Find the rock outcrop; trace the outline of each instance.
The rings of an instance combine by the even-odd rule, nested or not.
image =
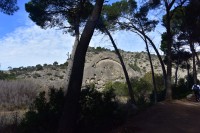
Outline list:
[[[85,65],[84,75],[83,80],[83,86],[90,84],[95,84],[96,87],[100,89],[104,87],[105,83],[109,81],[123,81],[125,80],[123,71],[120,63],[119,60],[114,52],[102,52],[100,53],[95,55],[91,58],[90,56],[90,62],[87,62]],[[139,76],[139,72],[134,71],[133,69],[128,66],[130,65],[126,65],[126,67],[130,77],[134,77]],[[88,60],[87,58],[86,60]]]

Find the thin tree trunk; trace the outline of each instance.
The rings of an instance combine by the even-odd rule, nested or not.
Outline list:
[[[65,96],[64,107],[62,116],[60,120],[58,129],[58,133],[75,133],[77,129],[77,125],[80,111],[80,107],[79,103],[81,87],[82,83],[84,66],[87,49],[89,44],[98,20],[101,13],[102,8],[104,0],[96,0],[96,2],[93,10],[92,13],[87,22],[84,29],[79,42],[76,48],[71,73],[67,92]]]
[[[152,74],[152,79],[154,91],[154,102],[156,105],[157,101],[157,89],[155,79],[154,70],[152,61],[151,56],[149,49],[147,39],[146,41],[146,37],[144,40],[145,42],[148,55],[151,68]]]
[[[147,39],[155,51],[158,58],[160,62],[163,73],[164,81],[165,90],[167,87],[166,86],[167,76],[165,66],[160,54],[157,49],[155,45],[151,39],[143,32],[133,25],[131,25],[131,28],[132,28],[136,31],[133,32],[137,31],[136,32],[139,36],[143,35],[142,36]],[[130,27],[130,25],[128,25],[128,26],[123,24],[123,23],[118,22],[119,25],[121,25],[125,26]]]
[[[179,60],[177,64],[176,63],[175,76],[175,86],[177,86],[178,77],[177,76],[179,65]]]
[[[160,54],[157,49],[155,45],[151,39],[146,35],[144,34],[141,35],[145,36],[143,37],[147,39],[155,51],[158,58],[160,62],[163,73],[164,83],[165,89],[168,87],[166,86],[167,84],[167,76],[165,66]]]
[[[197,65],[200,66],[200,62],[197,52],[194,50],[197,61]]]
[[[154,73],[155,75],[153,65],[150,52],[149,50],[147,38],[143,38],[139,33],[139,35],[144,41],[145,42],[148,55],[150,63],[152,74],[152,81],[153,85],[154,97],[154,102],[156,105],[157,101],[157,89],[155,80],[155,76]]]
[[[122,70],[123,69],[126,80],[128,87],[128,89],[131,101],[132,104],[135,104],[134,94],[132,88],[132,86],[129,78],[128,73],[127,71],[121,55],[115,43],[113,38],[112,37],[110,33],[105,26],[104,29],[106,33],[109,37],[112,43],[116,53],[119,59],[122,66]]]
[[[195,53],[194,45],[190,42],[190,47],[192,52],[193,66],[193,76],[194,84],[197,84],[197,75],[196,66]]]
[[[190,73],[189,72],[190,66],[188,62],[187,63],[187,87],[189,90],[189,75]]]

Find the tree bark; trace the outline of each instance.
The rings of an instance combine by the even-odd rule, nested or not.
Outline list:
[[[190,48],[192,52],[193,68],[193,76],[194,84],[197,84],[197,77],[196,64],[195,54],[194,43],[193,45],[191,41],[190,44]]]
[[[197,52],[195,50],[195,54],[197,61],[197,65],[200,66],[200,62]]]
[[[167,38],[167,56],[166,54],[167,58],[167,76],[166,95],[165,100],[167,101],[171,101],[172,99],[172,88],[171,83],[172,67],[172,62],[171,57],[172,53],[171,51],[172,43],[172,39],[171,28],[170,30],[171,26],[170,21],[171,19],[170,14],[170,10],[173,4],[172,2],[170,3],[167,2],[169,1],[165,1],[166,13],[166,22]]]
[[[154,104],[158,103],[157,102],[157,89],[155,79],[154,70],[152,61],[150,51],[149,50],[147,38],[144,38],[140,35],[139,35],[144,41],[145,42],[148,55],[150,63],[152,74],[152,81],[153,85],[154,97]]]
[[[75,41],[73,46],[71,55],[69,59],[68,60],[67,72],[67,76],[64,88],[64,94],[66,95],[68,89],[69,83],[71,79],[70,77],[71,75],[73,64],[74,57],[75,51],[79,43],[79,34],[74,33],[76,34],[75,37]]]
[[[190,76],[189,69],[190,71],[190,66],[187,60],[187,87],[189,90],[189,74]]]
[[[76,48],[72,67],[71,74],[67,91],[65,97],[63,113],[61,118],[59,122],[58,133],[75,133],[77,128],[76,128],[78,121],[80,108],[79,101],[81,88],[83,76],[84,65],[85,61],[85,57],[87,50],[89,44],[98,20],[101,13],[102,8],[104,0],[96,0],[96,2],[93,10],[92,13],[87,22],[84,29],[79,42]]]
[[[151,56],[149,49],[147,39],[146,41],[146,37],[144,40],[145,42],[148,55],[151,68],[152,74],[152,75],[153,89],[154,87],[153,91],[154,89],[154,104],[158,103],[157,102],[157,89],[155,79],[154,70],[152,61]]]
[[[70,80],[71,72],[73,65],[73,63],[75,52],[76,49],[78,44],[79,44],[80,34],[80,29],[79,31],[80,25],[80,17],[83,10],[83,7],[86,1],[87,0],[83,0],[79,2],[78,7],[79,9],[74,18],[74,24],[75,22],[74,26],[75,38],[74,44],[73,46],[71,55],[69,59],[68,60],[67,75],[66,81],[64,87],[64,92],[66,95],[67,91],[69,84]]]
[[[142,33],[141,33],[144,37],[145,38],[147,39],[155,51],[158,58],[160,62],[163,73],[164,83],[165,89],[167,89],[167,75],[164,63],[161,57],[161,56],[158,51],[154,43],[153,42],[146,34]]]
[[[122,67],[125,77],[128,87],[129,95],[130,95],[130,99],[132,104],[135,104],[135,100],[134,95],[132,88],[132,86],[129,78],[128,73],[127,71],[121,55],[115,43],[113,38],[112,37],[110,33],[105,26],[104,29],[106,33],[109,37],[112,43],[116,53],[119,59],[122,66]]]
[[[178,77],[177,72],[178,74],[179,63],[179,61],[176,65],[175,74],[175,86],[177,86]]]

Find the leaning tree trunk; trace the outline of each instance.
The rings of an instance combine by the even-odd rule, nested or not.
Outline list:
[[[165,90],[167,87],[166,86],[167,76],[164,63],[159,52],[158,51],[155,45],[151,39],[143,32],[133,25],[132,24],[132,28],[137,32],[139,32],[136,34],[140,35],[140,34],[149,41],[149,42],[155,51],[158,58],[160,62],[163,73],[164,81]],[[129,27],[130,26],[124,25],[124,23],[122,23],[118,22],[119,25],[121,25]]]
[[[75,53],[75,51],[79,43],[79,31],[77,34],[76,32],[75,30],[75,35],[76,33],[75,37],[75,41],[73,46],[71,55],[69,59],[68,59],[67,74],[66,80],[64,88],[64,90],[65,96],[69,87],[68,88],[69,84],[70,81],[72,79],[70,78],[72,70],[74,57]]]
[[[84,66],[87,49],[95,28],[98,20],[101,13],[102,8],[104,0],[96,0],[96,2],[90,18],[88,20],[86,24],[82,34],[79,42],[75,51],[73,63],[68,88],[67,92],[65,96],[64,107],[62,117],[61,117],[58,129],[58,133],[75,133],[78,119],[79,115],[80,107],[79,103],[81,87],[82,83]]]
[[[86,1],[84,0],[85,1],[80,1],[78,7],[81,10],[77,10],[79,11],[75,14],[74,22],[74,26],[75,38],[74,44],[73,46],[71,55],[69,59],[68,60],[67,72],[67,76],[64,86],[64,91],[65,95],[67,92],[67,88],[68,90],[69,83],[71,79],[70,78],[71,74],[72,70],[71,72],[73,66],[73,62],[75,54],[75,50],[76,50],[78,43],[79,45],[80,34],[79,36],[80,32],[79,30],[80,26],[80,17],[83,10],[83,7]]]
[[[145,36],[143,37],[147,39],[155,51],[158,58],[160,62],[163,73],[164,81],[165,90],[167,87],[166,88],[167,82],[167,76],[165,66],[160,54],[157,49],[154,43],[153,42],[146,34],[142,33],[143,36]]]
[[[154,70],[151,56],[148,45],[147,39],[145,38],[144,40],[145,42],[148,55],[151,68],[152,74],[152,79],[154,91],[154,102],[156,105],[157,101],[157,89],[155,79]]]
[[[131,101],[132,104],[135,104],[134,94],[132,88],[132,86],[129,78],[128,73],[127,71],[121,55],[115,43],[113,38],[112,37],[110,33],[105,26],[104,29],[106,33],[109,37],[112,43],[116,53],[119,59],[122,66],[122,70],[123,69],[126,80],[128,87],[128,89]]]

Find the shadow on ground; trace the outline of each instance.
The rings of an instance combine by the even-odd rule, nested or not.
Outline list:
[[[131,118],[122,126],[118,128],[113,130],[111,133],[200,133],[200,102],[198,103],[193,101],[185,100],[174,100],[176,101],[168,102],[162,102],[157,104],[141,112],[140,112],[135,116]]]

